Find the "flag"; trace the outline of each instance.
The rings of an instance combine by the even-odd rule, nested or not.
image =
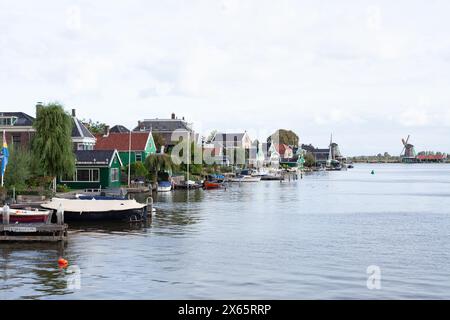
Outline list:
[[[1,150],[1,172],[2,178],[3,178],[6,168],[8,162],[9,154],[8,148],[5,131],[3,131],[3,146]]]

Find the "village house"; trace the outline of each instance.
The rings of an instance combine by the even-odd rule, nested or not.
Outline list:
[[[151,132],[139,132],[119,133],[111,132],[108,128],[106,133],[102,135],[96,135],[96,141],[95,150],[112,150],[116,149],[118,151],[122,164],[127,166],[131,160],[131,163],[140,162],[144,162],[148,155],[156,153],[156,147]],[[131,146],[129,145],[131,140]]]
[[[36,130],[33,127],[33,123],[35,119],[27,114],[22,112],[0,112],[0,131],[5,131],[6,140],[9,145],[15,147],[29,147],[32,138]]]
[[[121,184],[121,167],[123,166],[117,150],[78,150],[74,152],[76,160],[75,163],[76,168],[74,173],[58,178],[58,184],[64,184],[73,189],[95,189],[118,188]]]
[[[92,133],[88,130],[84,124],[76,117],[76,110],[72,108],[72,113],[71,115],[73,124],[71,138],[72,136],[73,149],[74,151],[83,150],[93,150],[96,140]]]
[[[170,119],[146,119],[138,122],[138,126],[132,131],[137,132],[150,132],[154,135],[158,134],[163,138],[164,142],[164,149],[169,150],[175,146],[179,141],[179,136],[185,136],[188,140],[197,144],[199,136],[194,132],[192,124],[185,121],[184,117],[179,120],[173,112]],[[178,137],[174,137],[174,132],[178,132]]]
[[[216,133],[210,143],[221,150],[217,157],[231,163],[244,164],[248,164],[250,156],[250,151],[252,147],[252,141],[246,131],[242,133],[224,133],[220,132]],[[235,153],[240,150],[244,151],[245,159],[245,163],[237,163],[242,159],[237,159],[238,155]]]

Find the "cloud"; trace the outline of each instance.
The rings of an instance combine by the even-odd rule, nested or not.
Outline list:
[[[426,111],[422,109],[415,109],[411,108],[401,112],[397,120],[400,124],[406,127],[420,127],[430,125],[432,122],[432,116]]]

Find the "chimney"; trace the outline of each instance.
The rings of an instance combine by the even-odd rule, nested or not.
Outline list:
[[[76,117],[76,110],[74,109],[72,109],[72,117]]]
[[[36,115],[37,117],[38,112],[43,106],[42,102],[37,102],[36,107]]]
[[[104,130],[104,135],[102,136],[107,137],[108,137],[110,132],[110,127],[109,125],[105,125]]]
[[[172,113],[171,118],[173,121],[175,118],[175,113]]]

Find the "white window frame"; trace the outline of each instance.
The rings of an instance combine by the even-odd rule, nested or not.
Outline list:
[[[135,155],[135,161],[137,162],[138,161],[142,162],[142,157],[143,159],[142,154],[141,152],[136,152]],[[138,155],[140,158],[140,160],[138,160]]]
[[[111,182],[115,182],[119,181],[119,168],[111,168],[110,177]],[[112,178],[114,177],[114,173],[117,172],[117,179]]]

